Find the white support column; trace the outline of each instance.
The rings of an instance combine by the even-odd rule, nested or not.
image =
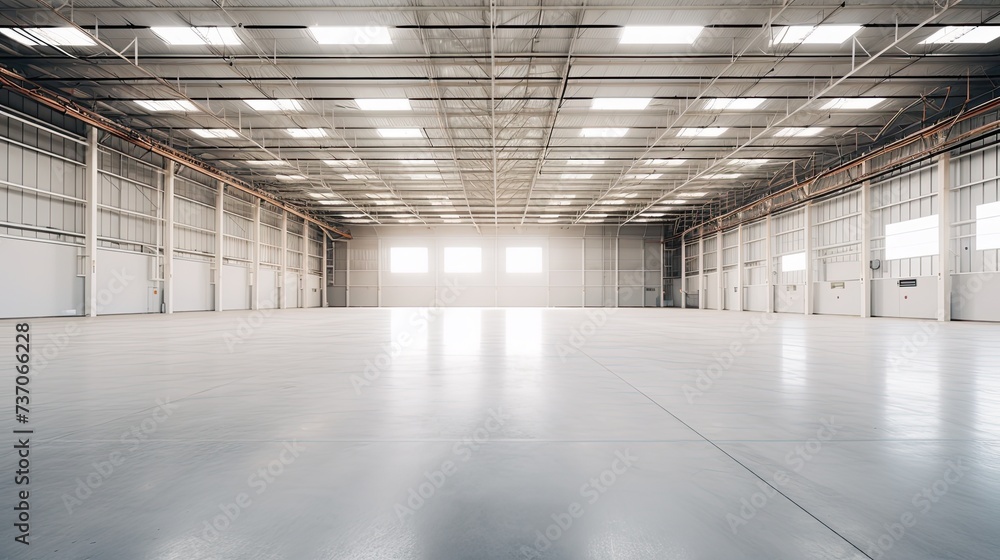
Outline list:
[[[163,287],[164,309],[165,313],[172,314],[174,305],[173,291],[174,287],[173,279],[174,261],[174,205],[175,175],[176,165],[171,161],[167,161],[165,168],[163,210]]]
[[[614,307],[619,308],[620,282],[619,278],[620,260],[620,254],[619,256],[620,244],[619,239],[616,235],[615,241],[614,262],[614,288],[613,292],[615,297]]]
[[[320,307],[324,308],[328,306],[328,296],[327,292],[328,274],[328,260],[327,256],[328,252],[328,237],[327,233],[324,229],[320,228],[320,232],[322,237],[321,252],[321,284],[320,293],[321,303]]]
[[[743,311],[744,307],[743,298],[743,269],[744,265],[743,242],[743,226],[742,223],[738,226],[737,233],[737,268],[736,277],[737,311]]]
[[[685,310],[687,306],[686,279],[686,243],[683,235],[680,241],[681,252],[680,255],[680,287],[679,291],[680,295],[680,307]]]
[[[699,265],[698,288],[698,308],[702,310],[706,309],[706,276],[705,271],[706,267],[704,247],[704,237],[700,237],[698,242],[699,252]]]
[[[251,310],[258,310],[260,305],[259,282],[260,269],[261,237],[261,227],[260,223],[261,205],[261,199],[257,198],[254,203],[253,216],[253,223],[254,230],[253,234],[251,280]]]
[[[287,239],[288,233],[287,224],[288,212],[282,209],[281,238],[279,282],[279,296],[278,309],[286,309],[287,271]]]
[[[862,183],[860,194],[859,214],[860,230],[860,254],[859,258],[860,272],[861,307],[860,318],[871,318],[871,304],[872,288],[871,281],[872,275],[870,266],[871,258],[871,184],[867,180]],[[868,168],[868,162],[862,162],[861,172],[863,176],[867,174]]]
[[[813,314],[813,287],[814,275],[813,270],[814,266],[813,255],[812,225],[813,221],[812,214],[812,201],[806,203],[804,210],[804,230],[805,252],[806,261],[804,298],[803,305],[805,315],[809,315]]]
[[[765,238],[765,261],[766,265],[765,270],[766,277],[767,299],[766,311],[769,313],[774,313],[774,281],[772,272],[773,268],[772,257],[773,247],[771,215],[769,214],[766,218],[765,223],[766,227]]]
[[[225,230],[224,217],[224,184],[220,180],[217,185],[215,216],[216,227],[214,257],[215,261],[214,290],[214,311],[222,311],[222,277],[223,257],[224,235]]]
[[[952,214],[951,207],[951,184],[950,153],[946,152],[940,155],[938,161],[938,205],[939,227],[939,254],[938,311],[937,316],[939,321],[951,321],[952,277],[952,270],[953,260],[950,255]]]
[[[98,169],[99,161],[98,130],[92,127],[88,131],[86,156],[85,165],[86,180],[85,233],[85,267],[84,316],[97,317],[97,293],[96,280],[97,258],[97,229],[99,177]]]
[[[716,254],[716,284],[715,289],[718,297],[717,310],[725,310],[725,285],[723,275],[724,254],[723,245],[723,233],[721,229],[717,234],[716,245],[717,249]]]

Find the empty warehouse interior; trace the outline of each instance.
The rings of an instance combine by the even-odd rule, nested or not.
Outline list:
[[[65,4],[3,0],[0,10],[0,320],[4,335],[2,499],[0,559],[133,560],[475,559],[993,560],[1000,549],[1000,277],[1000,5],[991,0],[669,0],[397,0],[75,1]]]

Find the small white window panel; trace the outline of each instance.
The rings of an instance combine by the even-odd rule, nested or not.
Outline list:
[[[184,46],[192,45],[234,46],[243,44],[232,27],[153,27],[150,29],[165,42],[170,45]]]
[[[887,260],[911,258],[937,255],[939,251],[938,215],[933,215],[926,217],[887,225],[885,229],[885,256]]]
[[[795,253],[781,256],[781,267],[783,272],[790,272],[806,270],[806,255],[805,252]]]
[[[450,274],[476,274],[481,273],[482,267],[482,252],[480,247],[446,247],[444,250],[444,272]]]
[[[864,110],[871,109],[886,100],[883,98],[839,98],[832,99],[822,106],[822,109],[827,110],[845,109],[852,110]]]
[[[393,43],[387,27],[341,26],[315,26],[308,29],[318,44],[337,45],[385,45]]]
[[[371,111],[411,111],[411,106],[408,98],[385,98],[375,99],[371,98],[367,99],[359,98],[354,100],[360,110]]]
[[[693,44],[703,30],[703,26],[625,26],[620,39],[620,44]]]
[[[582,128],[579,136],[585,137],[608,138],[616,138],[625,136],[628,132],[629,128]]]
[[[428,273],[428,249],[425,247],[394,247],[390,249],[390,271],[393,273]]]
[[[317,138],[326,137],[327,135],[324,129],[320,128],[310,128],[294,129],[290,128],[285,130],[292,138]]]
[[[651,101],[651,98],[593,98],[591,108],[595,110],[642,110],[646,108]]]
[[[510,274],[532,274],[541,273],[543,268],[542,261],[542,247],[508,247],[506,250],[506,272]]]
[[[764,98],[716,98],[707,101],[705,107],[708,110],[718,111],[727,110],[754,110],[767,100]]]
[[[384,138],[421,138],[423,135],[420,128],[380,128],[376,130],[380,136]]]
[[[239,136],[234,130],[221,128],[215,129],[189,129],[195,134],[203,138],[235,138]]]
[[[1000,249],[1000,202],[994,202],[976,206],[976,250]]]
[[[729,129],[725,127],[707,127],[703,128],[681,128],[678,133],[678,136],[683,137],[716,137],[720,136],[726,132]]]

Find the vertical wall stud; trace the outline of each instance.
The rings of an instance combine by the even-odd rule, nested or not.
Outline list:
[[[871,256],[871,225],[872,221],[871,210],[871,181],[865,180],[862,184],[859,203],[860,240],[861,246],[859,259],[860,273],[861,306],[860,317],[865,318],[871,317],[872,273],[870,266]],[[868,162],[862,162],[861,171],[863,176],[867,176]]]
[[[215,242],[215,269],[214,296],[214,307],[215,311],[222,311],[222,279],[225,224],[224,219],[224,190],[225,186],[223,182],[219,181],[217,185],[215,216],[216,227]]]
[[[164,312],[172,315],[174,304],[173,292],[174,288],[173,276],[174,264],[174,200],[176,164],[168,160],[165,167],[163,214],[163,286]]]
[[[90,127],[88,131],[86,158],[86,190],[85,243],[85,286],[84,315],[92,317],[97,317],[97,292],[96,285],[97,263],[97,232],[99,176],[98,171],[99,157],[98,132],[96,128]]]
[[[938,308],[937,317],[939,321],[951,321],[951,302],[952,268],[953,260],[950,255],[951,235],[951,178],[950,153],[946,152],[940,155],[938,161],[938,212],[939,220],[938,299]]]
[[[287,226],[288,220],[288,211],[282,210],[280,259],[279,286],[279,296],[278,309],[286,309],[287,275],[287,244],[288,230]]]

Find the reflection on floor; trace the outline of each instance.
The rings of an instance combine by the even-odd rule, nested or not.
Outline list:
[[[996,517],[1000,505],[1000,325],[909,321],[662,309],[317,309],[301,310],[33,320],[31,547],[3,545],[9,558],[185,559],[481,559],[485,558],[622,559],[992,559],[1000,548]],[[13,477],[0,477],[0,496],[14,496]],[[5,472],[13,472],[13,454],[4,454]],[[3,542],[14,543],[8,521]]]

